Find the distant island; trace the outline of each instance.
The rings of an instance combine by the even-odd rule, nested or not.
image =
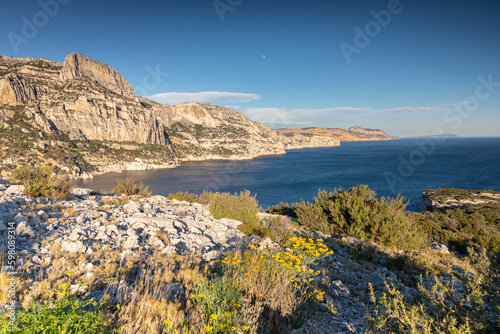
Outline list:
[[[339,146],[341,141],[399,139],[387,135],[382,131],[353,127],[346,130],[316,128],[275,130],[251,120],[240,112],[228,108],[191,102],[174,105],[161,104],[136,95],[131,85],[114,69],[110,66],[77,53],[68,54],[63,63],[42,59],[0,56],[0,176],[7,177],[16,166],[50,164],[74,178],[87,178],[100,174],[130,170],[144,170],[174,167],[185,160],[231,159],[249,159],[263,155],[284,154],[290,149]]]

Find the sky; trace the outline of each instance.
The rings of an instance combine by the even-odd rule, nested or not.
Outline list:
[[[139,1],[69,0],[6,1],[0,14],[0,55],[41,58],[62,62],[68,53],[77,52],[112,66],[124,76],[138,94],[162,103],[176,104],[191,101],[227,106],[242,112],[251,119],[275,128],[358,126],[381,129],[392,135],[409,136],[449,133],[465,136],[500,136],[500,2],[493,0],[462,1],[412,0],[305,0],[301,1],[251,0],[145,0]]]

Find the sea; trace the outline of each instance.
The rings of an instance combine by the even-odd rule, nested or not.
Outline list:
[[[353,186],[365,184],[379,196],[394,197],[402,194],[408,203],[407,210],[420,211],[421,195],[427,189],[450,187],[467,189],[500,191],[500,137],[496,138],[419,138],[388,141],[342,142],[340,147],[318,148],[291,150],[282,155],[264,156],[248,160],[216,160],[183,162],[178,168],[144,171],[130,171],[97,176],[92,179],[77,181],[77,186],[95,189],[108,194],[119,180],[130,177],[147,185],[154,194],[161,195],[183,191],[198,193],[205,191],[214,191],[236,193],[248,189],[257,199],[263,209],[281,202],[290,203],[305,201],[312,201],[320,189],[330,191],[340,188],[346,190]]]

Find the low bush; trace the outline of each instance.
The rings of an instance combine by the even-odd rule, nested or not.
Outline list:
[[[386,284],[387,291],[381,293],[378,299],[370,283],[370,291],[371,301],[376,304],[374,315],[368,315],[367,319],[371,328],[367,333],[424,333],[429,334],[434,333],[459,334],[480,333],[489,328],[492,329],[491,319],[488,318],[488,313],[484,311],[484,292],[481,286],[482,276],[475,276],[468,279],[464,293],[460,293],[451,281],[445,281],[435,276],[432,284],[427,286],[421,281],[418,287],[418,294],[414,302],[406,302],[402,292],[392,284]]]
[[[228,193],[202,194],[202,199],[205,195],[209,195],[209,208],[214,217],[218,219],[223,218],[227,218],[239,220],[244,224],[249,224],[258,222],[257,214],[259,211],[257,200],[255,199],[255,195],[251,196],[249,191],[248,190],[232,195]]]
[[[203,204],[205,205],[209,203],[202,201],[201,196],[194,193],[190,193],[188,191],[184,192],[170,193],[167,198],[171,200],[186,201],[192,203],[198,203]]]
[[[473,210],[465,211],[461,209],[455,209],[453,210],[448,210],[444,213],[440,212],[426,212],[418,214],[418,219],[419,223],[428,233],[430,241],[442,243],[445,242],[452,246],[459,252],[463,254],[467,254],[467,247],[483,248],[492,253],[500,252],[500,224],[496,220],[494,214],[490,214],[485,216],[480,212]]]
[[[34,197],[46,197],[55,200],[59,200],[63,198],[67,198],[69,195],[69,190],[72,184],[72,182],[65,176],[58,173],[53,166],[47,165],[41,167],[30,167],[26,166],[18,167],[13,171],[11,178],[13,183],[19,183],[25,186],[24,192],[27,196]]]
[[[269,207],[264,211],[267,213],[280,215],[284,215],[292,217],[296,217],[296,214],[294,210],[294,205],[290,206],[290,204],[281,202],[280,203],[274,206]]]
[[[341,188],[337,189],[333,192],[319,191],[318,196],[314,198],[312,203],[301,203],[294,206],[299,222],[313,230],[334,234],[346,234],[367,241],[373,241],[391,248],[406,249],[420,248],[426,240],[426,235],[405,209],[407,205],[399,195],[396,199],[390,199],[383,197],[377,199],[376,194],[365,185],[360,185],[345,191]]]
[[[57,334],[64,333],[68,334],[87,333],[103,334],[108,333],[119,333],[108,324],[107,325],[104,311],[102,308],[103,302],[99,303],[91,301],[82,301],[75,298],[67,296],[67,289],[59,292],[65,295],[63,299],[42,304],[35,303],[31,311],[22,310],[18,311],[16,317],[14,324],[9,323],[9,319],[5,315],[0,315],[0,333],[8,333],[29,334],[36,333]]]
[[[149,186],[145,186],[142,182],[137,184],[132,178],[127,178],[124,180],[120,180],[117,184],[111,191],[119,195],[124,194],[128,196],[138,195],[144,197],[149,197],[153,194],[149,190]]]
[[[250,231],[258,227],[259,221],[257,215],[259,211],[258,203],[254,195],[252,196],[248,190],[245,190],[235,194],[215,192],[204,192],[200,195],[193,194],[186,192],[179,192],[175,194],[171,194],[167,197],[170,199],[184,200],[192,203],[196,202],[201,204],[208,205],[211,213],[217,219],[226,218],[238,220],[242,222],[241,229]]]

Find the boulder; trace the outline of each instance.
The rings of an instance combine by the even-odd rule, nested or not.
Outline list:
[[[16,227],[16,234],[22,237],[27,237],[31,238],[35,236],[35,234],[32,229],[28,224],[27,222],[23,221],[19,223],[18,223]]]
[[[11,185],[5,190],[3,195],[6,196],[21,196],[25,195],[23,193],[25,188],[24,185]]]
[[[137,213],[141,212],[141,203],[135,202],[133,201],[128,203],[123,206],[123,210],[128,213]]]
[[[87,188],[77,188],[79,187],[71,189],[71,194],[78,196],[93,195],[99,195],[100,193],[99,191]]]
[[[430,247],[430,248],[439,252],[439,253],[446,254],[450,254],[450,252],[446,243],[432,243]]]
[[[61,249],[64,251],[71,253],[83,253],[87,251],[87,247],[80,241],[63,241],[61,244]]]

